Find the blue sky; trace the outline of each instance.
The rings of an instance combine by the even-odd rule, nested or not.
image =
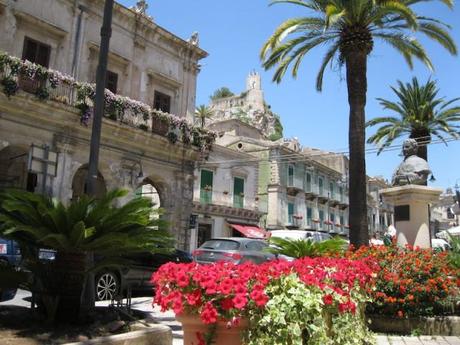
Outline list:
[[[258,55],[263,43],[284,19],[304,15],[297,6],[286,4],[268,6],[269,2],[265,0],[235,0],[231,1],[213,0],[150,0],[148,11],[156,23],[182,38],[187,39],[193,31],[198,31],[200,36],[200,46],[210,54],[202,63],[203,67],[198,79],[197,104],[207,104],[211,94],[219,87],[226,86],[236,93],[244,91],[246,75],[254,69],[260,73],[266,100],[281,117],[286,137],[298,137],[303,145],[334,151],[346,151],[348,146],[348,110],[345,69],[334,68],[326,71],[322,94],[315,91],[315,78],[324,50],[318,49],[305,58],[297,79],[287,75],[281,84],[271,83],[273,71],[263,72]],[[409,81],[416,75],[423,82],[430,77],[438,81],[440,95],[450,99],[460,96],[460,57],[452,57],[437,44],[421,38],[435,66],[433,74],[424,66],[417,62],[412,72],[398,54],[383,43],[377,42],[369,59],[366,119],[389,114],[382,111],[376,97],[394,99],[390,86],[395,84],[396,80]],[[429,146],[429,161],[437,181],[431,185],[446,188],[460,182],[460,140],[447,145],[441,144]],[[460,7],[451,11],[438,1],[417,7],[418,13],[436,17],[453,26],[452,34],[456,43],[460,46]],[[366,156],[368,175],[381,175],[389,179],[401,159],[398,151],[389,151],[377,156],[373,153]],[[132,6],[136,0],[122,0],[123,5]],[[369,136],[374,130],[368,130]]]

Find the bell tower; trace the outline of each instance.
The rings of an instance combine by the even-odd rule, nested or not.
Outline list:
[[[253,71],[249,73],[249,74],[246,81],[246,91],[253,90],[261,90],[261,79],[260,74],[254,71]]]

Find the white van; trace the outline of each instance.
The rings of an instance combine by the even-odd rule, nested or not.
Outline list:
[[[332,236],[326,233],[317,232],[313,231],[301,230],[270,230],[271,237],[275,237],[287,239],[309,239],[316,242],[324,241],[332,238]]]

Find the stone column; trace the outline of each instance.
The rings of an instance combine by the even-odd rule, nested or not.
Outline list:
[[[381,194],[386,202],[394,205],[394,215],[397,241],[398,245],[403,246],[407,244],[424,248],[431,248],[431,239],[429,227],[429,205],[439,199],[442,189],[435,188],[417,185],[405,185],[382,190]]]

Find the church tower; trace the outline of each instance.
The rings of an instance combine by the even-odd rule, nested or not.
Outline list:
[[[248,76],[246,80],[246,104],[251,105],[253,110],[264,111],[264,100],[263,93],[261,85],[261,77],[259,73],[252,71]]]

